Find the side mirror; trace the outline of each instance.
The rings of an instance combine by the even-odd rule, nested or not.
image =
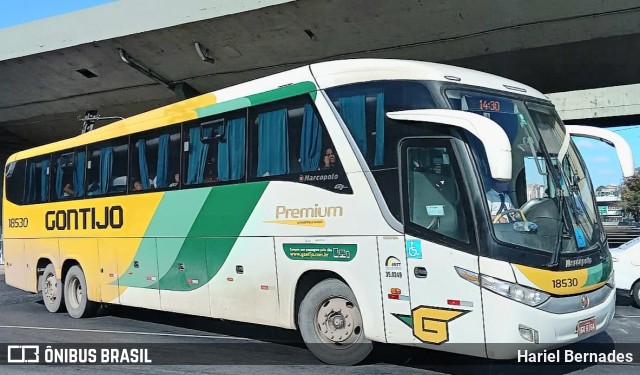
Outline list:
[[[511,180],[512,174],[512,166],[511,145],[508,137],[504,130],[495,122],[483,116],[476,114],[467,112],[445,109],[420,109],[416,110],[412,110],[393,112],[388,112],[386,117],[397,120],[424,122],[456,127],[464,129],[476,136],[482,143],[487,156],[491,175],[494,179],[501,180]]]
[[[580,125],[566,125],[567,132],[567,136],[575,136],[595,139],[614,147],[617,153],[624,177],[631,177],[635,174],[633,155],[630,147],[626,140],[619,135],[611,131],[600,128]],[[561,160],[565,156],[559,154],[557,159]]]

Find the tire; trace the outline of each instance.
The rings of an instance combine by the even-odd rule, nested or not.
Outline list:
[[[55,270],[53,264],[48,264],[46,267],[42,276],[40,288],[45,306],[49,312],[54,313],[63,311],[65,306],[64,302],[63,293],[64,285],[61,280],[58,279],[55,274]]]
[[[72,318],[83,318],[88,317],[94,314],[97,307],[96,303],[88,300],[87,295],[87,286],[85,276],[80,266],[74,265],[68,271],[65,278],[64,289],[64,299],[67,311]]]
[[[636,307],[640,308],[640,280],[638,280],[633,287],[631,292],[631,296]]]
[[[298,324],[301,335],[310,351],[322,362],[335,365],[353,365],[362,362],[371,352],[373,348],[372,342],[365,337],[362,321],[362,317],[354,294],[346,284],[336,279],[326,279],[313,287],[306,295],[300,305],[298,313]]]

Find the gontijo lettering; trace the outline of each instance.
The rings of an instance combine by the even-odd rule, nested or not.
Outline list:
[[[122,227],[124,223],[124,215],[122,206],[107,206],[102,210],[98,210],[94,207],[88,208],[73,209],[53,211],[47,211],[45,214],[45,226],[47,230],[68,230],[91,229],[105,229],[110,228],[117,229]]]

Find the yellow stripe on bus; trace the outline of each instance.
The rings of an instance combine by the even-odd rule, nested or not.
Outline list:
[[[532,268],[521,265],[514,265],[525,277],[539,289],[548,293],[556,295],[569,295],[582,293],[594,290],[599,288],[605,284],[605,282],[598,283],[589,285],[585,285],[588,278],[588,268],[568,271],[555,271]]]

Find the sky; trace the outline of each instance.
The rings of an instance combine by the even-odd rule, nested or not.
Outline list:
[[[616,184],[620,185],[623,179],[622,172],[617,155],[614,148],[600,141],[584,138],[578,138],[574,137],[573,140],[582,155],[590,174],[595,189],[601,185]],[[629,144],[634,155],[634,165],[636,168],[640,167],[640,125],[620,127],[607,128],[623,137]]]
[[[0,29],[9,27],[54,16],[79,10],[111,2],[116,0],[0,0]]]

